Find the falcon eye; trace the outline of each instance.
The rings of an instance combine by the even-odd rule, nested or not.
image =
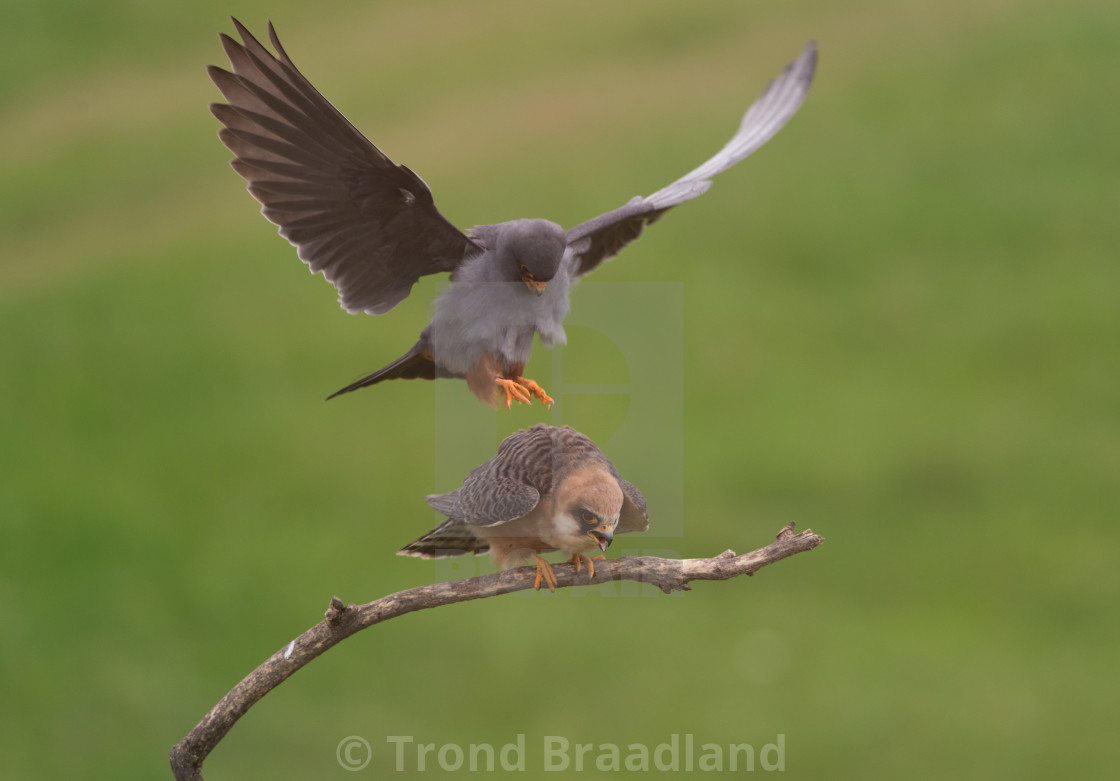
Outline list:
[[[581,511],[580,516],[582,522],[588,524],[594,524],[597,520],[595,515],[590,511],[586,509]]]

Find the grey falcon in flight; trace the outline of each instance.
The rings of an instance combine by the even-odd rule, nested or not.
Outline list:
[[[542,581],[555,592],[556,578],[551,565],[538,554],[558,550],[566,553],[578,572],[585,562],[590,577],[594,577],[594,560],[583,552],[596,547],[604,553],[617,533],[648,530],[649,519],[646,501],[640,491],[624,479],[591,439],[572,428],[540,425],[513,433],[502,442],[495,456],[470,472],[460,487],[448,493],[426,496],[429,505],[449,518],[444,523],[399,551],[399,555],[439,559],[471,553],[480,555],[488,552],[502,569],[517,565],[531,557],[537,561],[535,588],[539,589]]]
[[[233,18],[241,42],[219,35],[233,72],[211,65],[207,72],[228,102],[211,104],[211,111],[224,125],[218,136],[233,154],[232,168],[246,180],[263,213],[296,248],[300,259],[338,288],[340,305],[349,313],[384,314],[405,298],[421,276],[450,271],[451,284],[435,302],[431,320],[414,345],[399,359],[335,392],[329,398],[389,379],[465,378],[473,393],[487,405],[529,403],[534,396],[549,405],[552,401],[541,386],[523,376],[535,333],[546,347],[566,342],[562,323],[568,311],[570,285],[621,250],[668,209],[705,193],[714,177],[761,147],[797,112],[811,85],[818,56],[813,42],[775,78],[745,114],[734,137],[711,159],[652,195],[635,197],[620,207],[568,229],[546,219],[522,219],[475,227],[463,233],[441,215],[425,182],[409,168],[396,164],[371,143],[296,69],[269,23],[274,55]]]

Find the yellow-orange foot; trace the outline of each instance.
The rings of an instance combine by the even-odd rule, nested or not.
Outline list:
[[[495,382],[499,389],[505,392],[506,397],[505,402],[506,409],[509,409],[515,399],[520,403],[525,404],[531,404],[531,399],[526,389],[515,380],[501,377],[496,377]]]
[[[574,553],[572,558],[568,563],[574,564],[577,574],[581,569],[582,562],[586,561],[589,575],[589,579],[594,579],[595,573],[594,561],[599,560],[605,560],[605,555],[598,555],[594,557],[589,557],[580,553]]]
[[[515,380],[520,386],[542,402],[544,404],[549,407],[553,406],[554,401],[539,384],[532,380],[524,377],[516,377]]]
[[[534,588],[539,591],[541,585],[542,579],[551,591],[555,593],[557,580],[552,567],[548,562],[539,556],[534,554],[533,557],[536,561],[536,575],[534,583]]]

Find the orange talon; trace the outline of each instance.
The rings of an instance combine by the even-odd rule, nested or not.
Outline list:
[[[515,380],[499,377],[495,378],[496,385],[506,393],[505,405],[507,409],[511,408],[514,399],[523,404],[531,404],[531,399],[526,390]]]
[[[590,576],[593,580],[594,576],[594,561],[605,561],[607,556],[601,554],[588,558],[589,572],[590,570]]]
[[[536,575],[534,583],[534,588],[539,591],[542,579],[542,575],[545,583],[553,594],[556,590],[556,576],[549,562],[534,554],[533,557],[537,561],[536,570]]]
[[[600,555],[593,558],[579,553],[574,553],[569,563],[574,565],[577,573],[579,572],[583,561],[586,561],[589,575],[589,580],[593,580],[595,575],[594,559],[603,560],[606,556]]]
[[[539,384],[532,380],[524,377],[518,377],[514,380],[524,389],[540,400],[544,404],[549,407],[553,406],[554,401]]]

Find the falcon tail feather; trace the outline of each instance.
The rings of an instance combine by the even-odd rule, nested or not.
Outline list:
[[[357,380],[328,396],[327,400],[346,393],[387,380],[396,379],[423,379],[432,380],[439,376],[446,376],[438,371],[429,351],[427,343],[422,338],[405,354],[388,365]]]

